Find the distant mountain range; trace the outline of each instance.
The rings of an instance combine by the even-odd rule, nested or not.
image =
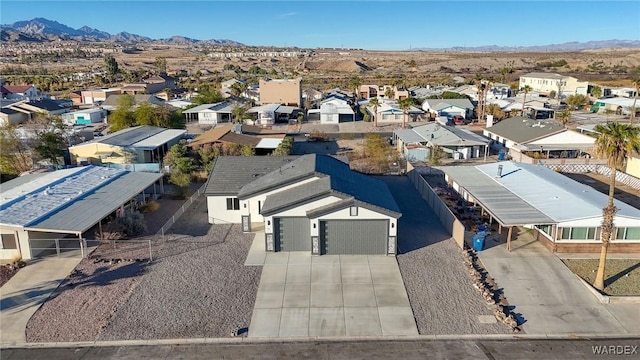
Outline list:
[[[640,40],[615,40],[608,40],[581,42],[568,42],[559,44],[555,44],[535,46],[517,46],[519,47],[491,45],[472,47],[431,48],[416,48],[411,50],[418,51],[451,51],[470,52],[474,51],[485,52],[546,52],[569,51],[574,51],[609,48],[640,48]]]
[[[72,40],[93,42],[102,41],[106,41],[126,43],[158,42],[172,44],[192,44],[199,43],[217,45],[242,46],[245,45],[232,40],[221,39],[201,40],[193,39],[181,36],[176,36],[166,39],[153,39],[144,36],[123,32],[113,34],[86,26],[76,29],[54,21],[43,18],[35,18],[31,20],[19,21],[12,24],[0,25],[0,40],[4,42],[44,42],[62,40]]]
[[[155,39],[126,32],[121,32],[113,34],[86,26],[76,29],[45,18],[36,18],[29,20],[16,22],[12,24],[0,25],[0,40],[4,42],[45,42],[61,40],[72,40],[92,42],[107,41],[122,43],[133,43],[156,42],[170,44],[203,44],[237,46],[245,46],[244,44],[231,40],[223,39],[199,40],[181,36],[175,36],[164,39]],[[532,52],[575,51],[608,48],[640,48],[640,40],[602,40],[604,41],[570,42],[557,44],[534,46],[517,46],[519,47],[491,45],[472,47],[430,48],[414,48],[413,51],[451,51],[468,52],[472,51],[487,52]]]

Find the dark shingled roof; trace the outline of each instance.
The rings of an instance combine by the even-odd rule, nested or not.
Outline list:
[[[385,183],[381,181],[357,172],[350,169],[349,165],[333,157],[324,155],[309,154],[302,156],[296,160],[244,186],[238,194],[238,198],[246,198],[256,194],[262,193],[284,185],[293,184],[301,180],[316,176],[323,177],[329,177],[329,184],[326,180],[313,182],[282,191],[282,195],[275,197],[271,194],[265,202],[264,207],[273,209],[291,206],[297,202],[306,200],[308,196],[302,193],[307,192],[318,195],[327,190],[338,196],[352,196],[358,201],[385,209],[400,214],[400,210]],[[276,204],[269,204],[269,200],[274,200]]]
[[[217,159],[209,177],[205,190],[205,194],[210,195],[237,195],[241,188],[247,184],[265,175],[298,158],[298,156],[287,156],[283,157],[271,156],[220,156]]]
[[[262,215],[268,214],[283,210],[291,205],[296,204],[296,205],[321,198],[331,194],[331,181],[329,177],[324,177],[319,179],[293,187],[287,190],[268,195],[261,210]]]

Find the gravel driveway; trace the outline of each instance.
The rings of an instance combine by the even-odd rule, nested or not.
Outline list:
[[[419,333],[424,335],[443,334],[484,334],[511,333],[504,325],[498,323],[484,324],[479,321],[479,316],[486,315],[493,316],[485,304],[480,294],[473,286],[472,280],[465,270],[460,249],[445,230],[429,206],[422,199],[407,176],[388,176],[379,178],[386,182],[403,214],[398,223],[398,248],[400,253],[397,257],[400,269],[418,327]]]
[[[125,303],[120,306],[100,335],[99,340],[153,339],[197,337],[229,337],[232,331],[249,325],[262,267],[247,267],[243,264],[254,234],[242,234],[239,225],[211,225],[207,223],[206,196],[201,196],[173,227],[155,262],[147,268],[147,272]]]

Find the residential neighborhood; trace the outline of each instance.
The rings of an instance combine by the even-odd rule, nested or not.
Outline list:
[[[402,60],[405,71],[384,77],[367,73],[366,58],[338,63],[357,69],[345,76],[328,66],[319,80],[314,61],[330,50],[271,50],[206,47],[205,56],[225,63],[221,70],[191,69],[164,56],[146,60],[147,69],[130,69],[122,56],[146,52],[142,42],[102,56],[89,78],[79,76],[61,91],[7,76],[0,79],[0,171],[0,348],[2,352],[34,347],[131,346],[137,341],[152,349],[163,344],[265,344],[364,341],[374,345],[438,341],[513,341],[614,339],[633,342],[640,336],[640,145],[640,80],[626,75],[596,77],[558,63],[530,68],[505,67],[475,74],[450,71],[446,77],[422,79],[414,60]],[[344,57],[362,49],[331,49],[333,56]],[[301,63],[294,71],[283,64],[289,57]],[[182,51],[201,50],[184,39]],[[468,352],[491,358],[492,350]],[[394,359],[398,351],[378,355]],[[152,46],[165,51],[167,42]]]

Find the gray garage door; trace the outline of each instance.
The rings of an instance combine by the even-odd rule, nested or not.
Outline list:
[[[279,218],[274,218],[274,226],[275,242],[277,245],[276,251],[311,251],[310,222],[308,218],[304,217],[283,217]]]
[[[322,247],[322,253],[331,255],[350,254],[363,254],[367,255],[380,254],[386,254],[388,220],[328,220],[320,222],[320,231]]]

